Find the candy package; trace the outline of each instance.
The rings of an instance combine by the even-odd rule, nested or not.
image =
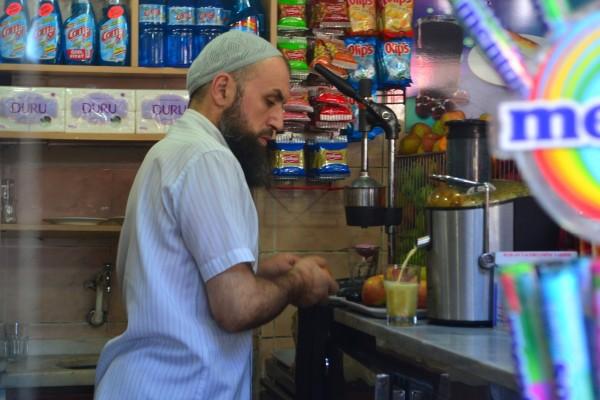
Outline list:
[[[279,36],[277,44],[278,48],[289,63],[292,75],[295,73],[308,73],[307,56],[307,48],[308,46],[306,37],[291,37]]]
[[[349,37],[345,39],[345,46],[357,62],[358,66],[357,68],[349,73],[348,81],[355,89],[359,89],[359,81],[362,79],[371,79],[372,83],[372,88],[373,94],[377,89],[376,58],[377,39],[373,37]]]
[[[413,37],[412,24],[413,11],[414,5],[413,0],[378,0],[378,9],[379,17],[378,21],[379,25],[379,31],[383,33],[384,38]]]
[[[277,178],[295,178],[305,176],[304,155],[303,151],[305,139],[291,134],[279,134],[274,141],[269,142],[270,157],[272,170],[272,175]]]
[[[281,31],[307,30],[306,13],[306,0],[278,0],[279,16],[277,28]]]
[[[307,176],[322,179],[341,179],[350,175],[350,170],[347,161],[347,139],[342,136],[333,138],[318,136],[307,141],[305,147],[307,171]]]
[[[402,38],[400,39],[393,39],[383,42],[379,42],[377,47],[378,71],[379,85],[384,88],[397,88],[409,86],[411,82],[410,73],[410,65],[412,49],[412,39]]]
[[[313,0],[311,5],[312,7],[312,14],[310,24],[310,28],[346,28],[350,26],[350,19],[349,21],[347,6],[345,0]]]

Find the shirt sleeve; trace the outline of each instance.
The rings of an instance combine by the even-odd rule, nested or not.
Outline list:
[[[182,236],[187,248],[195,260],[203,280],[207,281],[216,275],[237,264],[244,262],[252,263],[256,261],[252,250],[256,245],[257,220],[255,207],[241,168],[233,155],[225,151],[212,151],[201,155],[188,166],[181,181],[179,204],[177,216],[180,222]]]

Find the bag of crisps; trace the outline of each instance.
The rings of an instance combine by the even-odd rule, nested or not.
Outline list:
[[[379,29],[383,34],[384,38],[413,37],[412,22],[414,4],[413,0],[378,0],[379,22]]]
[[[347,0],[349,17],[350,19],[350,25],[349,34],[353,35],[370,36],[377,35],[378,32],[376,18],[376,0]]]

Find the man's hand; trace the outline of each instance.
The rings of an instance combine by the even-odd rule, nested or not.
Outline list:
[[[289,253],[279,253],[261,262],[258,267],[257,276],[267,279],[271,279],[286,273],[290,271],[298,260],[300,260],[299,256]]]
[[[299,307],[305,307],[326,301],[329,295],[333,295],[339,290],[339,286],[330,273],[325,259],[317,256],[310,256],[299,259],[289,273],[296,275],[301,283],[293,293],[290,302]]]

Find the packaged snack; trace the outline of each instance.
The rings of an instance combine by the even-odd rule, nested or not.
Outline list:
[[[278,39],[278,48],[289,63],[292,74],[296,71],[303,72],[308,72],[307,57],[306,55],[308,46],[306,38],[302,37],[288,37],[280,36]]]
[[[350,170],[347,161],[347,139],[342,136],[333,138],[318,136],[313,139],[307,141],[306,145],[307,175],[311,177],[322,179],[341,179],[350,175]]]
[[[393,39],[383,42],[379,42],[377,47],[378,71],[379,85],[384,88],[399,88],[409,86],[411,82],[410,73],[410,62],[412,50],[412,39],[402,38],[400,39]]]
[[[284,121],[292,121],[305,122],[309,122],[310,118],[306,112],[299,112],[289,111],[285,110],[283,115]]]
[[[301,177],[305,175],[304,156],[304,139],[291,134],[279,134],[274,141],[269,141],[269,146],[271,159],[272,175],[277,178],[286,179]]]
[[[349,105],[338,105],[324,104],[317,107],[315,115],[315,120],[318,121],[346,122],[350,122],[353,118],[351,109],[350,109]]]
[[[375,0],[347,0],[348,6],[348,10],[350,21],[350,26],[349,33],[353,35],[364,35],[362,36],[374,35],[378,34],[376,18],[376,4]]]
[[[384,38],[409,37],[413,36],[412,24],[413,10],[414,5],[413,0],[378,0],[379,16],[379,31],[383,33]]]
[[[279,16],[277,29],[281,31],[292,30],[307,30],[306,15],[306,0],[278,0]]]
[[[372,79],[372,90],[374,94],[377,89],[376,58],[377,39],[373,37],[349,37],[345,39],[345,44],[348,51],[352,54],[358,65],[357,69],[353,70],[349,74],[348,80],[355,89],[358,89],[360,79]]]
[[[311,28],[348,28],[350,24],[347,7],[345,0],[314,0],[312,3],[312,7]]]
[[[335,90],[326,88],[318,89],[318,93],[313,97],[313,102],[321,104],[326,104],[342,106],[347,106],[350,104],[350,100],[345,96],[339,92]]]
[[[290,96],[287,101],[284,105],[284,110],[294,112],[313,112],[314,108],[310,104],[308,98],[308,89],[304,87],[297,86],[293,86],[290,90]]]

